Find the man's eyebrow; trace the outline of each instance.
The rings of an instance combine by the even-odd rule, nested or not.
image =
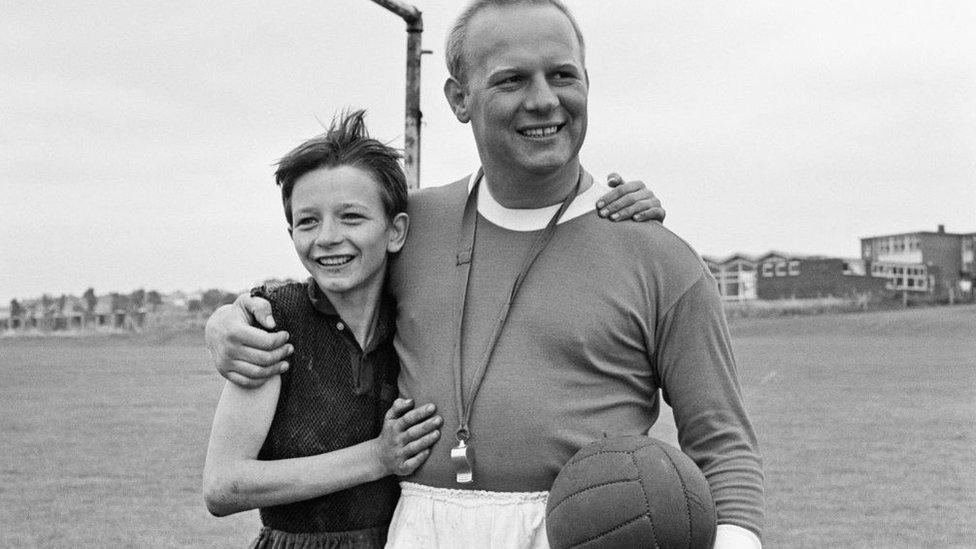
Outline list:
[[[491,70],[488,74],[488,78],[490,79],[499,75],[504,75],[515,74],[520,72],[518,68],[514,66],[502,66]]]

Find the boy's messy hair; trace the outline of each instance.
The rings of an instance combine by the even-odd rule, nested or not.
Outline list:
[[[305,141],[278,161],[275,176],[276,183],[280,187],[287,223],[292,226],[291,196],[296,181],[304,175],[319,168],[349,166],[364,170],[378,183],[385,212],[390,219],[407,209],[407,191],[404,173],[399,163],[401,152],[369,136],[364,122],[365,110],[360,109],[343,113],[334,117],[329,128],[325,133]]]

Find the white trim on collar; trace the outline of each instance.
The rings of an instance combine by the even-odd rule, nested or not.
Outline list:
[[[506,208],[495,200],[490,191],[490,183],[484,179],[478,198],[478,212],[486,219],[492,223],[509,230],[526,232],[544,229],[559,207],[559,204],[535,209],[518,209]],[[595,205],[599,197],[610,190],[606,183],[591,177],[593,182],[588,189],[575,198],[559,221],[560,224],[595,210]],[[468,193],[473,187],[477,172],[470,174],[468,181]]]

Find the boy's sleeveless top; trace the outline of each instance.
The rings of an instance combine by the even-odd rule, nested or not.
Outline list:
[[[375,438],[380,432],[384,415],[397,393],[398,362],[392,345],[394,328],[393,308],[387,300],[382,303],[373,338],[364,352],[326,298],[312,281],[254,289],[251,294],[270,300],[278,329],[287,331],[295,351],[288,359],[291,368],[281,375],[281,389],[276,412],[258,459],[271,460],[316,455],[344,448]],[[266,527],[287,532],[338,532],[388,526],[399,495],[398,478],[388,477],[310,500],[259,509],[262,521]]]

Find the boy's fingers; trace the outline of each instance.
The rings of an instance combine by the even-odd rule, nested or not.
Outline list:
[[[405,432],[410,439],[416,440],[429,433],[437,430],[443,425],[443,420],[440,416],[436,416],[408,428]]]
[[[621,208],[631,205],[636,201],[644,198],[653,197],[653,193],[647,190],[643,182],[638,180],[624,183],[622,181],[616,182],[616,186],[600,198],[597,202],[598,214],[602,217],[607,217]],[[612,183],[608,178],[608,184]]]
[[[426,460],[430,453],[430,449],[425,449],[414,456],[404,461],[400,469],[402,470],[402,474],[407,474],[411,473],[415,470]]]
[[[409,410],[413,405],[413,399],[396,398],[393,403],[385,415],[386,420],[392,420],[396,419],[407,410]]]
[[[666,214],[665,210],[659,206],[652,206],[642,211],[638,209],[631,216],[621,211],[621,219],[631,218],[635,221],[649,221],[651,220],[659,222],[663,222]],[[634,208],[638,208],[640,206],[635,204]]]
[[[624,183],[623,179],[617,172],[613,172],[607,175],[607,181],[609,187],[614,188]]]
[[[418,439],[403,446],[404,455],[412,456],[416,455],[432,446],[438,439],[440,435],[438,431],[433,431]]]
[[[436,410],[435,404],[427,404],[426,405],[415,408],[404,414],[400,419],[401,424],[400,425],[402,430],[406,431],[411,426],[431,416]]]

